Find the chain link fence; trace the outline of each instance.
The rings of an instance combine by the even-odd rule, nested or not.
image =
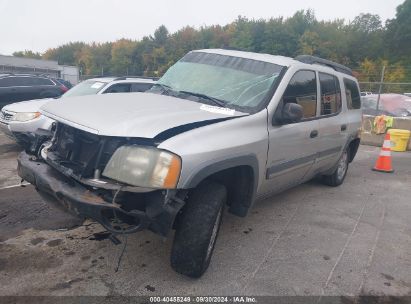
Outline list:
[[[411,97],[411,83],[389,83],[385,82],[381,84],[380,82],[360,82],[360,88],[362,92],[371,92],[375,94],[378,94],[380,87],[380,83],[381,85],[381,93],[393,93],[402,94],[406,93],[406,95],[410,94]]]

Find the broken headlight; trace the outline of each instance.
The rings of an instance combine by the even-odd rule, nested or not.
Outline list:
[[[181,159],[176,155],[169,152],[152,147],[145,147],[133,145],[131,146],[122,146],[115,151],[105,168],[103,172],[103,176],[132,185],[142,187],[171,189],[176,187],[177,185],[181,169]]]

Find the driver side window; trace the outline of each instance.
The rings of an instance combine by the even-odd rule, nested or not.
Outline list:
[[[295,103],[301,105],[303,108],[303,119],[311,118],[316,116],[317,103],[317,90],[316,75],[314,71],[302,70],[295,73],[287,87],[283,95],[282,99],[284,104],[289,103]]]

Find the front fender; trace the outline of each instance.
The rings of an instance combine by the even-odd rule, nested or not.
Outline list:
[[[243,156],[239,156],[232,158],[225,159],[202,167],[197,169],[197,171],[192,173],[191,176],[182,187],[186,189],[195,188],[200,182],[204,180],[208,177],[218,172],[228,169],[240,166],[248,166],[252,168],[254,177],[254,191],[255,193],[258,184],[259,170],[257,157],[254,155],[245,155]]]

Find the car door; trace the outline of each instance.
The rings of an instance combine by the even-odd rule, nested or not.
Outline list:
[[[32,77],[26,76],[19,76],[14,78],[14,87],[15,101],[23,101],[37,98],[37,97],[34,93],[34,83],[32,79]]]
[[[286,102],[296,103],[302,106],[304,116],[302,120],[296,123],[282,124],[269,123],[268,127],[269,143],[266,172],[266,179],[261,189],[261,192],[272,193],[280,191],[298,184],[303,181],[305,176],[309,173],[312,166],[316,159],[318,148],[318,130],[319,124],[316,118],[317,114],[317,89],[316,72],[309,70],[299,70],[293,76],[283,94],[277,109],[278,112]]]
[[[32,84],[33,82],[31,93],[33,97],[33,99],[36,98],[43,98],[56,97],[61,95],[61,92],[57,85],[51,80],[47,78],[41,77],[35,77],[31,78],[31,80]]]
[[[16,84],[16,78],[18,77],[5,77],[0,79],[0,108],[8,104],[18,101],[18,88]]]
[[[338,160],[347,140],[347,124],[345,114],[342,107],[342,99],[340,79],[334,75],[332,75],[327,73],[319,72],[318,76],[320,88],[320,106],[319,129],[320,149],[314,170],[318,172],[326,171],[335,165]]]

